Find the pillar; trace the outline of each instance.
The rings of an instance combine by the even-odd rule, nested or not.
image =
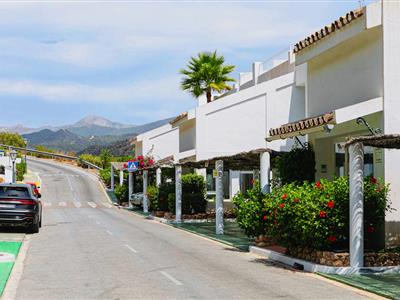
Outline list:
[[[264,152],[260,154],[260,187],[263,193],[270,193],[270,153],[268,152]]]
[[[181,222],[182,218],[182,183],[181,179],[182,173],[182,166],[180,165],[176,165],[175,168],[175,183],[176,211],[175,215],[176,215],[175,221],[177,222]]]
[[[363,223],[363,197],[364,192],[363,184],[364,176],[363,172],[364,166],[364,158],[363,143],[354,143],[349,146],[349,164],[350,162],[349,170],[350,192],[350,209],[349,207],[350,217],[350,267],[363,267],[364,259],[364,241],[363,234],[364,236]]]
[[[111,164],[110,171],[110,190],[113,191],[114,191],[114,169],[112,165]]]
[[[161,168],[157,168],[156,171],[156,184],[158,188],[161,184],[161,180],[162,172]]]
[[[129,170],[128,177],[128,200],[129,208],[132,208],[131,202],[133,191],[133,172],[130,172]]]
[[[124,181],[123,174],[123,170],[120,170],[119,177],[119,185],[122,186],[123,184],[123,179]]]
[[[222,159],[215,162],[215,167],[217,171],[216,184],[216,210],[215,208],[216,214],[216,234],[219,235],[224,233],[224,217],[223,196],[223,163]]]
[[[148,213],[149,211],[149,206],[147,192],[148,173],[148,170],[143,170],[143,211],[144,213]]]

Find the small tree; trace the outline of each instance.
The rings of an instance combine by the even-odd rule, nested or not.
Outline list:
[[[100,154],[100,158],[103,170],[104,169],[106,168],[108,163],[110,162],[111,158],[111,154],[109,150],[107,149],[102,149]]]
[[[208,103],[212,101],[212,91],[222,92],[223,91],[233,89],[227,83],[236,81],[228,75],[234,70],[235,66],[231,65],[224,65],[225,61],[224,56],[218,56],[216,51],[212,52],[203,52],[198,54],[198,57],[192,57],[187,65],[187,69],[181,69],[180,73],[184,75],[181,84],[181,88],[190,92],[194,97],[198,97],[206,93]]]

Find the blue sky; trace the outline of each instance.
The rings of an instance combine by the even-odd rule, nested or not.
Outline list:
[[[190,57],[201,51],[216,50],[225,56],[228,63],[236,65],[234,78],[238,77],[237,73],[250,71],[252,61],[263,61],[352,9],[359,7],[359,1],[337,1],[260,1],[186,2],[181,1],[135,2],[46,2],[0,3],[0,106],[1,114],[0,125],[7,126],[18,124],[34,127],[45,125],[60,125],[72,123],[87,115],[100,115],[115,121],[132,124],[140,124],[172,116],[195,106],[195,99],[179,89],[180,76],[179,69],[184,67]]]

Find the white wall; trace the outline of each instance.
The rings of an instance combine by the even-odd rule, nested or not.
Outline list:
[[[194,149],[196,148],[196,121],[197,120],[193,119],[186,122],[179,126],[179,151],[182,152]]]
[[[167,124],[147,132],[146,132],[141,135],[142,139],[142,154],[145,155],[151,151],[152,154],[156,160],[162,159],[168,156],[172,155],[176,158],[179,152],[179,128],[172,128],[170,124]]]
[[[206,105],[197,108],[196,115],[197,130],[196,135],[197,159],[199,160],[261,148],[265,148],[267,144],[265,140],[271,127],[276,127],[294,120],[301,119],[304,115],[304,90],[294,86],[294,72],[285,75],[224,97]],[[289,140],[273,142],[267,145],[278,151],[286,149],[294,142]]]
[[[382,78],[383,74],[382,61],[382,25],[363,32],[334,48],[329,50],[314,58],[308,61],[308,79],[307,84],[308,94],[307,102],[308,116],[313,116],[325,113],[346,106],[382,96],[383,92]]]
[[[5,168],[5,174],[1,175],[0,176],[4,181],[5,182],[12,182],[12,164],[9,156],[1,156],[0,159],[0,165],[4,166]],[[18,160],[20,160],[19,158]]]
[[[400,133],[400,117],[399,113],[400,109],[400,59],[399,55],[400,51],[400,2],[394,1],[384,1],[382,13],[384,34],[383,33],[384,56],[384,129],[385,133]],[[387,226],[387,230],[398,235],[390,237],[397,240],[396,244],[400,246],[400,178],[399,174],[400,158],[400,150],[385,150],[384,158],[385,162],[385,181],[391,184],[391,198],[393,206],[397,210],[388,215],[386,220],[390,222]]]

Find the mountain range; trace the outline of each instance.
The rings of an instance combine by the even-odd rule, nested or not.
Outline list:
[[[29,146],[34,146],[41,145],[51,149],[70,152],[98,154],[102,148],[107,148],[115,155],[125,155],[127,151],[131,151],[130,142],[129,140],[141,133],[142,133],[168,123],[172,118],[165,119],[141,125],[133,125],[114,122],[99,116],[88,116],[73,124],[58,127],[48,126],[37,128],[30,128],[19,125],[8,127],[0,127],[0,131],[11,132],[15,132],[21,134],[28,140]]]

